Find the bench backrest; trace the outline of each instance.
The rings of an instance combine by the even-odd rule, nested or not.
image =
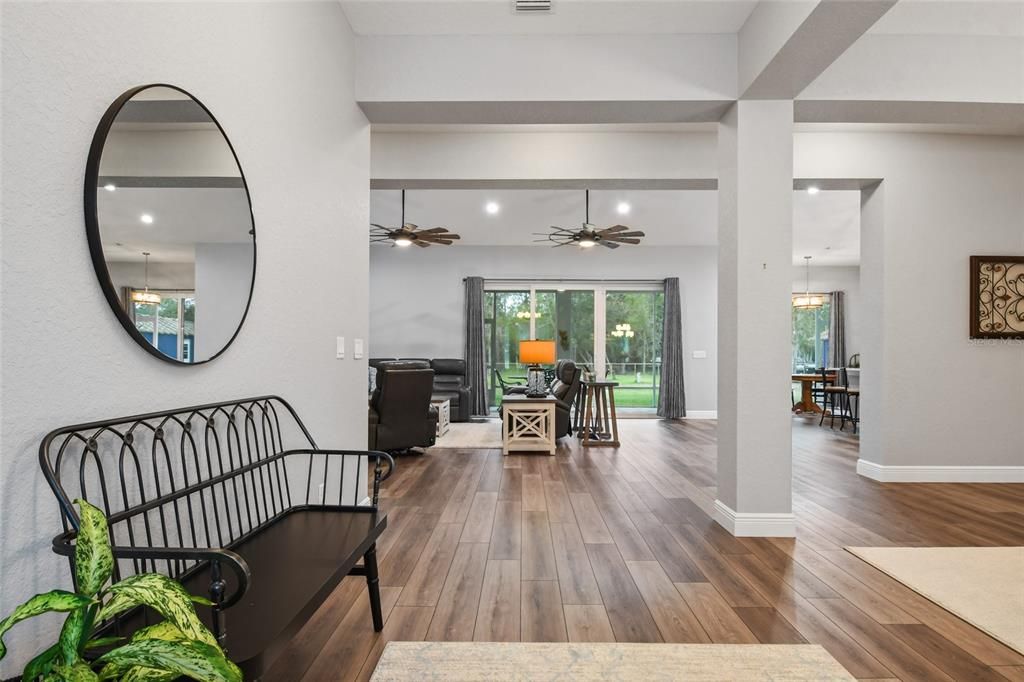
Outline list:
[[[363,503],[368,495],[365,478],[369,473],[373,486],[372,505],[376,504],[379,470],[376,479],[366,452],[332,457],[304,453],[318,447],[293,408],[280,397],[265,396],[132,416],[60,428],[47,435],[40,447],[40,464],[60,506],[65,535],[80,527],[74,500],[80,497],[103,509],[109,520],[112,544],[120,547],[229,548],[295,506],[312,504],[353,505]],[[132,559],[117,560],[114,579],[145,571],[158,571],[176,578],[197,564],[193,561]]]

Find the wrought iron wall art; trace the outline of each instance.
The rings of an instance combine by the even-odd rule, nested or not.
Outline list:
[[[971,293],[970,312],[970,338],[975,339],[1024,339],[1024,256],[972,256],[970,260]]]

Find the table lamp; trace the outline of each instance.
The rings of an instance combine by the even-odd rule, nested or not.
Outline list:
[[[541,364],[553,364],[556,360],[556,348],[554,340],[521,340],[519,344],[519,359],[521,363],[529,365],[528,372],[527,397],[543,397],[547,395],[547,387],[544,380],[544,373]]]

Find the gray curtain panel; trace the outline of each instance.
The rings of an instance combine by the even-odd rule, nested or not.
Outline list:
[[[470,414],[475,415],[487,415],[487,406],[485,386],[484,335],[484,279],[479,277],[467,277],[465,281],[466,321],[466,341],[465,358],[467,366],[467,379],[470,385]]]
[[[685,401],[680,291],[678,278],[666,278],[664,285],[664,309],[661,378],[661,388],[657,412],[660,417],[674,419],[686,416]]]
[[[843,291],[834,291],[829,294],[831,298],[829,335],[829,355],[828,362],[830,367],[846,367],[845,312],[845,295]]]

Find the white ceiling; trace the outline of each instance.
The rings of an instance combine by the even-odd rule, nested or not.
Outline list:
[[[1024,3],[1016,0],[900,0],[896,5],[885,14],[867,31],[874,34],[927,35],[1014,36],[1024,38]]]
[[[534,242],[536,232],[548,233],[551,224],[578,230],[584,219],[584,192],[577,190],[409,190],[406,199],[406,220],[424,228],[444,226],[461,235],[458,245],[479,246],[551,246],[548,242]],[[618,222],[646,232],[642,246],[713,246],[717,244],[717,195],[716,191],[638,190],[621,191],[595,190],[591,192],[590,222],[604,228]],[[804,255],[812,255],[816,265],[856,265],[859,261],[859,191],[823,191],[813,196],[798,190],[794,194],[794,263],[802,263]],[[401,216],[399,190],[372,190],[371,195],[371,222],[397,227]],[[500,213],[488,215],[483,207],[492,200],[500,205]],[[628,215],[618,215],[616,207],[622,200],[632,207]]]
[[[227,243],[246,242],[250,240],[251,218],[246,192],[240,188],[162,188],[117,188],[113,193],[98,189],[98,209],[101,237],[106,258],[111,261],[143,261],[142,251],[149,251],[154,262],[194,262],[194,248],[197,243]],[[153,224],[143,224],[139,218],[143,213],[153,216]]]
[[[513,12],[513,0],[340,0],[354,32],[360,35],[445,35],[558,34],[592,35],[597,34],[693,34],[737,33],[756,4],[756,0],[553,0],[553,12],[527,14]]]

